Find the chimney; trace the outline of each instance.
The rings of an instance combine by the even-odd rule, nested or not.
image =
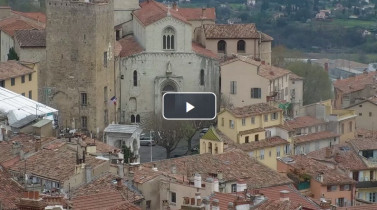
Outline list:
[[[176,174],[176,165],[172,165],[171,168],[171,172],[172,174]]]
[[[322,182],[323,182],[323,174],[321,171],[317,176],[317,181]]]
[[[92,180],[92,167],[90,165],[86,165],[85,168],[85,173],[86,183],[90,183]]]
[[[36,152],[40,150],[41,150],[41,139],[40,138],[36,138],[35,145],[35,152]]]
[[[324,68],[327,73],[329,69],[327,61],[324,65]]]
[[[204,197],[202,203],[203,203],[205,208],[203,209],[206,210],[211,210],[210,203],[210,199],[208,197]]]
[[[336,153],[334,158],[337,163],[341,162],[341,156],[339,152]]]
[[[12,142],[12,154],[14,155],[19,154],[19,153],[21,149],[21,144],[18,142]]]
[[[194,187],[197,188],[201,188],[201,184],[202,180],[201,179],[201,175],[198,173],[196,173],[194,177]]]
[[[177,12],[177,4],[175,0],[173,3],[173,7],[172,7],[174,11],[175,9]]]
[[[155,163],[154,162],[152,170],[154,171],[158,171],[158,169]]]
[[[219,192],[219,180],[215,178],[213,182],[213,191],[215,192]]]
[[[39,191],[27,191],[29,192],[25,192],[23,198],[20,199],[18,203],[16,203],[17,209],[29,209],[40,210],[44,210],[47,205],[47,204],[43,199],[39,197]]]
[[[83,152],[82,161],[82,163],[85,163],[85,157],[86,153],[85,155],[85,150],[81,151]]]
[[[217,176],[218,179],[221,180],[223,179],[223,175],[222,171],[218,171]]]
[[[196,206],[201,206],[202,204],[202,200],[200,195],[202,194],[200,192],[196,192],[198,193],[195,193],[195,196]]]
[[[219,200],[217,199],[213,199],[212,204],[212,209],[210,210],[220,210],[219,204]]]
[[[264,60],[260,62],[262,63],[260,64],[265,65],[265,61]]]
[[[332,156],[332,147],[327,147],[325,153],[325,158],[331,158]]]
[[[287,190],[283,190],[281,191],[280,192],[280,201],[289,201],[289,193],[291,193]]]
[[[119,163],[121,164],[118,164],[118,173],[119,177],[123,178],[124,176],[124,167],[123,163]]]
[[[116,188],[117,190],[121,190],[123,187],[122,178],[116,178],[117,184]]]
[[[236,185],[236,191],[239,192],[245,192],[243,191],[247,190],[247,186],[246,182],[245,182],[242,180],[238,180],[237,184]]]
[[[233,202],[229,202],[228,205],[227,209],[230,210],[234,210],[235,208],[234,207],[234,203]]]

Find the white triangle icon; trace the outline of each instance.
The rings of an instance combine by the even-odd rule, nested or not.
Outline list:
[[[191,103],[186,102],[186,113],[190,111],[196,107],[190,104]]]

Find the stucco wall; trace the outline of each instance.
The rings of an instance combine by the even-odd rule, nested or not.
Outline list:
[[[375,119],[376,119],[377,113],[377,106],[369,102],[364,102],[364,103],[356,105],[352,107],[349,107],[354,110],[357,116],[356,119],[356,128],[360,128],[372,130],[377,130],[377,123]]]
[[[259,149],[246,152],[248,153],[250,157],[254,158],[260,162],[261,163],[274,170],[277,170],[277,162],[278,162],[277,158],[280,157],[285,157],[287,156],[284,151],[285,145],[278,145],[280,146],[276,146]],[[261,157],[261,152],[263,149],[264,155],[263,160]],[[280,151],[280,156],[277,156],[277,151]]]
[[[16,40],[15,45],[15,50],[18,56],[20,61],[33,62],[31,63],[41,62],[41,61],[46,59],[46,48],[44,47],[32,47],[22,48],[20,47],[18,42]]]
[[[0,56],[1,62],[7,61],[8,60],[8,56],[9,50],[10,48],[14,47],[14,41],[12,37],[2,31],[1,32],[1,58]]]
[[[310,152],[318,150],[330,146],[330,141],[332,146],[333,145],[339,144],[339,139],[337,136],[336,138],[327,139],[323,139],[314,141],[297,144],[295,144],[294,150],[294,154],[306,154]],[[334,140],[335,139],[335,142]]]
[[[37,72],[33,72],[32,74],[31,72],[31,81],[29,81],[29,74],[24,75],[25,79],[25,83],[22,83],[22,76],[16,77],[15,80],[15,84],[13,87],[11,84],[11,79],[9,79],[5,80],[5,88],[16,93],[25,95],[25,97],[29,97],[29,91],[31,91],[32,97],[30,98],[37,101],[38,99],[38,83]]]

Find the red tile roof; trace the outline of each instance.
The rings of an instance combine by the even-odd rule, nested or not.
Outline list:
[[[333,138],[341,136],[339,135],[329,131],[323,131],[321,132],[313,133],[305,135],[301,135],[301,136],[294,137],[295,144],[299,144],[308,142],[318,140]]]
[[[292,120],[290,120],[286,121],[285,125],[290,128],[292,129],[296,129],[308,127],[324,124],[326,123],[325,121],[321,120],[318,119],[310,116],[304,116],[300,117],[297,117]]]
[[[132,35],[130,35],[123,38],[118,41],[121,46],[121,50],[119,54],[121,58],[122,57],[126,57],[143,52],[144,50],[142,47]]]
[[[242,39],[258,39],[261,37],[263,42],[264,41],[271,41],[274,39],[268,35],[261,32],[257,31],[255,24],[206,24],[204,25],[203,25],[205,37],[208,39],[235,39],[233,38]]]
[[[30,19],[44,23],[46,23],[47,17],[46,19],[46,15],[40,12],[25,12],[15,11],[11,11],[14,13],[25,17]]]
[[[15,31],[15,41],[17,41],[19,43],[20,47],[46,47],[46,31],[44,30],[40,30],[32,29],[30,30],[19,30]]]
[[[150,1],[145,1],[140,4],[141,9],[137,10],[133,12],[134,16],[141,21],[141,23],[145,26],[149,25],[164,18],[168,16],[168,10],[167,6],[154,0],[148,0]],[[186,18],[179,13],[180,12],[171,8],[169,11],[171,15],[171,16],[188,24],[190,24],[186,19]]]
[[[360,138],[377,138],[377,131],[365,129],[359,128],[357,129],[356,130],[355,137]]]
[[[280,185],[282,186],[277,186],[265,188],[261,188],[257,190],[261,193],[266,196],[269,200],[274,200],[276,201],[280,199],[280,191],[286,190],[290,192],[289,193],[288,196],[291,203],[295,206],[301,205],[302,206],[309,209],[317,209],[320,207],[314,202],[306,197],[297,190],[294,186],[290,185]]]
[[[358,91],[363,90],[367,85],[376,84],[376,80],[375,77],[377,76],[377,72],[375,70],[374,72],[370,72],[357,75],[356,76],[345,79],[339,80],[334,81],[334,88],[339,90],[345,94],[346,94]]]
[[[115,42],[114,51],[114,56],[120,56],[120,52],[122,51],[122,46],[119,41],[117,41]]]
[[[3,209],[16,209],[16,203],[23,195],[24,190],[23,189],[20,185],[11,179],[10,175],[3,170],[0,170],[0,202],[2,205]]]
[[[36,71],[19,63],[18,61],[14,60],[8,60],[8,61],[0,63],[0,80],[4,80],[12,78],[18,77],[29,74],[34,72]]]
[[[205,9],[199,8],[178,8],[178,12],[188,20],[211,20],[215,21],[216,19],[216,15],[215,8],[203,8]]]
[[[246,182],[255,186],[263,187],[279,185],[291,183],[291,180],[284,175],[280,174],[249,157],[243,150],[233,149],[229,151],[221,154],[204,154],[181,157],[182,158],[176,158],[142,164],[146,169],[152,171],[153,164],[155,164],[159,172],[169,176],[170,175],[170,167],[175,164],[176,168],[176,177],[182,177],[183,175],[199,173],[204,180],[212,174],[217,174],[220,170],[223,174],[223,180],[227,182],[242,179]],[[140,177],[139,170],[135,170],[135,178]]]
[[[10,36],[13,37],[16,30],[31,29],[43,29],[43,27],[38,26],[25,21],[20,19],[16,17],[13,17],[1,20],[0,21],[0,30],[4,32]]]
[[[240,118],[242,117],[246,117],[264,114],[269,113],[277,112],[281,112],[281,109],[277,108],[266,103],[259,103],[251,105],[242,107],[238,107],[227,109],[223,109],[229,111],[230,113],[236,117]]]
[[[135,206],[124,200],[123,196],[118,192],[104,192],[106,193],[95,194],[83,196],[75,197],[72,200],[73,204],[73,208],[76,210],[84,210],[99,209],[108,210],[119,209],[119,207],[126,206],[131,207],[136,210],[140,209]]]
[[[267,139],[254,142],[246,143],[237,145],[237,148],[241,149],[244,151],[252,151],[258,149],[266,148],[270,147],[274,147],[276,146],[289,144],[290,143],[286,140],[279,137],[272,137]]]
[[[377,138],[375,137],[373,138],[358,138],[351,140],[349,140],[350,145],[354,146],[353,147],[357,152],[361,150],[377,150]]]
[[[332,147],[332,154],[330,157],[326,157],[326,150],[330,149],[329,148],[325,148],[311,152],[306,155],[309,157],[322,162],[326,163],[330,163],[334,165],[338,165],[339,168],[346,170],[356,171],[361,170],[368,169],[367,165],[360,159],[360,157],[355,151],[350,144],[346,143],[342,143],[344,144],[340,144],[334,145]]]
[[[220,210],[224,209],[224,210],[228,209],[228,205],[231,201],[233,203],[237,198],[237,196],[231,193],[225,193],[215,192],[214,196],[213,196],[210,198],[213,202],[213,199],[217,199],[219,200],[219,204]]]
[[[212,52],[212,51],[205,48],[199,44],[195,42],[192,42],[192,49],[195,53],[208,57],[216,59],[218,58],[216,54]]]
[[[376,210],[377,208],[377,204],[366,204],[362,205],[355,206],[345,207],[338,207],[337,210]]]

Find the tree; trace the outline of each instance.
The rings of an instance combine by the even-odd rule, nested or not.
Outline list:
[[[322,100],[326,100],[332,98],[331,81],[329,78],[328,74],[321,66],[314,64],[299,62],[294,62],[287,65],[286,68],[290,70],[299,76],[303,77],[304,81],[303,88],[303,93],[304,97],[303,101],[304,105],[318,102]]]
[[[131,151],[130,147],[129,147],[125,145],[123,145],[122,150],[123,150],[124,158],[124,162],[127,163],[131,163],[133,162],[135,158],[135,154]]]
[[[12,46],[9,50],[9,53],[7,54],[8,56],[8,60],[19,60],[19,57],[15,51],[15,50]]]
[[[161,118],[155,116],[151,116],[146,118],[148,119],[144,122],[142,122],[143,129],[149,130],[153,130],[155,134],[154,139],[157,145],[164,147],[166,151],[166,158],[171,158],[171,152],[175,150],[181,140],[186,140],[192,137],[195,132],[195,129],[191,121],[181,121],[165,120]]]

